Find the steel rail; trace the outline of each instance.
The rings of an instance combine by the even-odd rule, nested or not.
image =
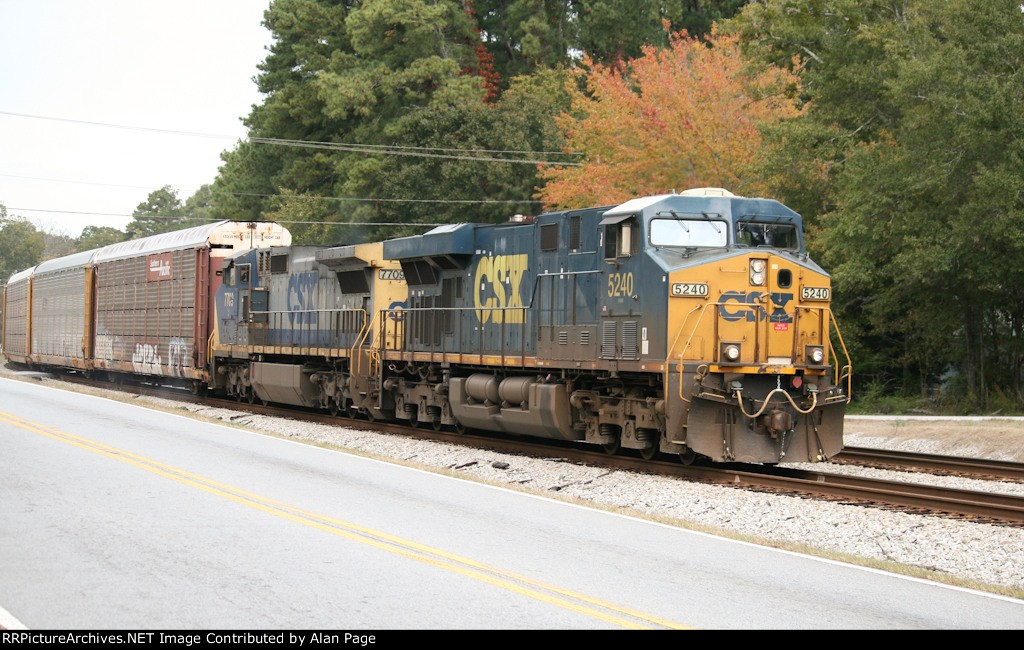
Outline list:
[[[902,451],[881,450],[856,447],[845,447],[841,453],[832,458],[833,462],[902,470],[924,470],[937,474],[971,477],[1018,482],[1024,482],[1024,464],[1015,462],[987,459],[967,458]]]

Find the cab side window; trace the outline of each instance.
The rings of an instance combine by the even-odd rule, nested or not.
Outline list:
[[[631,218],[616,224],[607,224],[605,232],[605,259],[614,259],[618,257],[627,257],[635,254],[638,238],[638,227],[635,219]]]

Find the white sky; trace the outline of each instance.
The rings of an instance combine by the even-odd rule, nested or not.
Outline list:
[[[128,214],[153,190],[169,184],[183,201],[216,176],[222,150],[231,149],[246,132],[240,120],[262,98],[252,81],[271,41],[270,33],[260,24],[270,0],[0,0],[0,200],[12,215],[23,216],[46,230],[77,237],[86,225],[125,227],[131,216],[103,216],[35,210]],[[223,135],[227,138],[202,138],[11,116],[4,112],[150,128]]]

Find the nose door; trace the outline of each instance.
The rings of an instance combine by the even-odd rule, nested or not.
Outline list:
[[[768,299],[764,302],[767,311],[766,334],[766,362],[770,365],[791,365],[794,361],[796,328],[795,319],[795,311],[796,307],[795,292],[797,269],[783,258],[771,255],[768,260],[767,287]]]

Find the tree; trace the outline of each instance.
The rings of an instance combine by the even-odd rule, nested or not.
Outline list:
[[[195,225],[191,218],[187,215],[182,204],[173,188],[165,185],[161,188],[150,193],[145,201],[137,206],[133,214],[133,221],[126,226],[126,233],[129,239],[135,239],[161,233],[173,231]]]
[[[796,85],[796,76],[776,67],[762,67],[756,71],[740,53],[738,38],[713,31],[706,41],[679,33],[672,35],[669,49],[660,50],[647,45],[642,57],[628,61],[622,69],[588,61],[577,73],[585,89],[572,89],[572,112],[560,117],[568,149],[587,152],[580,167],[545,167],[542,174],[547,183],[539,193],[549,205],[572,207],[616,203],[636,196],[699,186],[721,186],[741,194],[761,194],[764,184],[747,172],[748,163],[761,147],[760,125],[799,115],[790,96]]]
[[[802,56],[804,98],[810,105],[803,118],[776,125],[764,150],[763,167],[790,172],[773,176],[780,198],[793,197],[816,230],[813,245],[832,273],[841,320],[856,329],[855,352],[871,378],[899,385],[905,393],[924,392],[952,368],[958,372],[962,399],[977,409],[987,406],[992,394],[1008,396],[1018,409],[1024,404],[1024,293],[1016,279],[1024,270],[1024,239],[1019,224],[1024,212],[1024,189],[1019,172],[1024,156],[1024,118],[1018,108],[1024,95],[1024,17],[1019,2],[1003,1],[977,5],[964,0],[891,2],[839,0],[828,4],[771,0],[748,7],[736,25],[765,60],[780,61]]]
[[[0,285],[5,284],[10,276],[15,273],[31,267],[39,263],[42,258],[45,242],[44,234],[28,221],[20,218],[9,218],[5,207],[0,203]]]
[[[356,3],[303,0],[278,0],[267,10],[265,23],[276,36],[257,83],[266,97],[246,118],[251,138],[226,155],[213,189],[215,214],[222,218],[272,218],[287,223],[296,242],[342,242],[423,232],[423,227],[405,225],[460,220],[493,220],[536,208],[531,196],[537,178],[534,164],[494,162],[494,158],[529,160],[541,159],[530,152],[558,150],[561,142],[552,117],[567,106],[559,72],[544,72],[532,77],[503,77],[504,91],[495,97],[486,57],[480,54],[481,34],[470,7],[454,0],[378,0]],[[269,138],[318,143],[289,147],[266,143]],[[386,228],[339,225],[365,222],[396,224]]]
[[[44,250],[42,256],[42,260],[47,260],[65,256],[76,252],[75,239],[63,233],[48,232],[44,232]]]
[[[693,37],[702,37],[710,34],[713,22],[733,16],[747,0],[675,0],[666,2],[662,0],[578,0],[579,39],[576,48],[589,56],[591,60],[606,64],[611,64],[642,56],[645,45],[663,48],[670,46],[670,32],[664,28],[666,21],[674,31],[685,31]]]
[[[111,227],[95,226],[90,225],[83,228],[82,232],[75,242],[75,251],[80,252],[103,247],[114,243],[118,243],[127,239],[126,233]]]

